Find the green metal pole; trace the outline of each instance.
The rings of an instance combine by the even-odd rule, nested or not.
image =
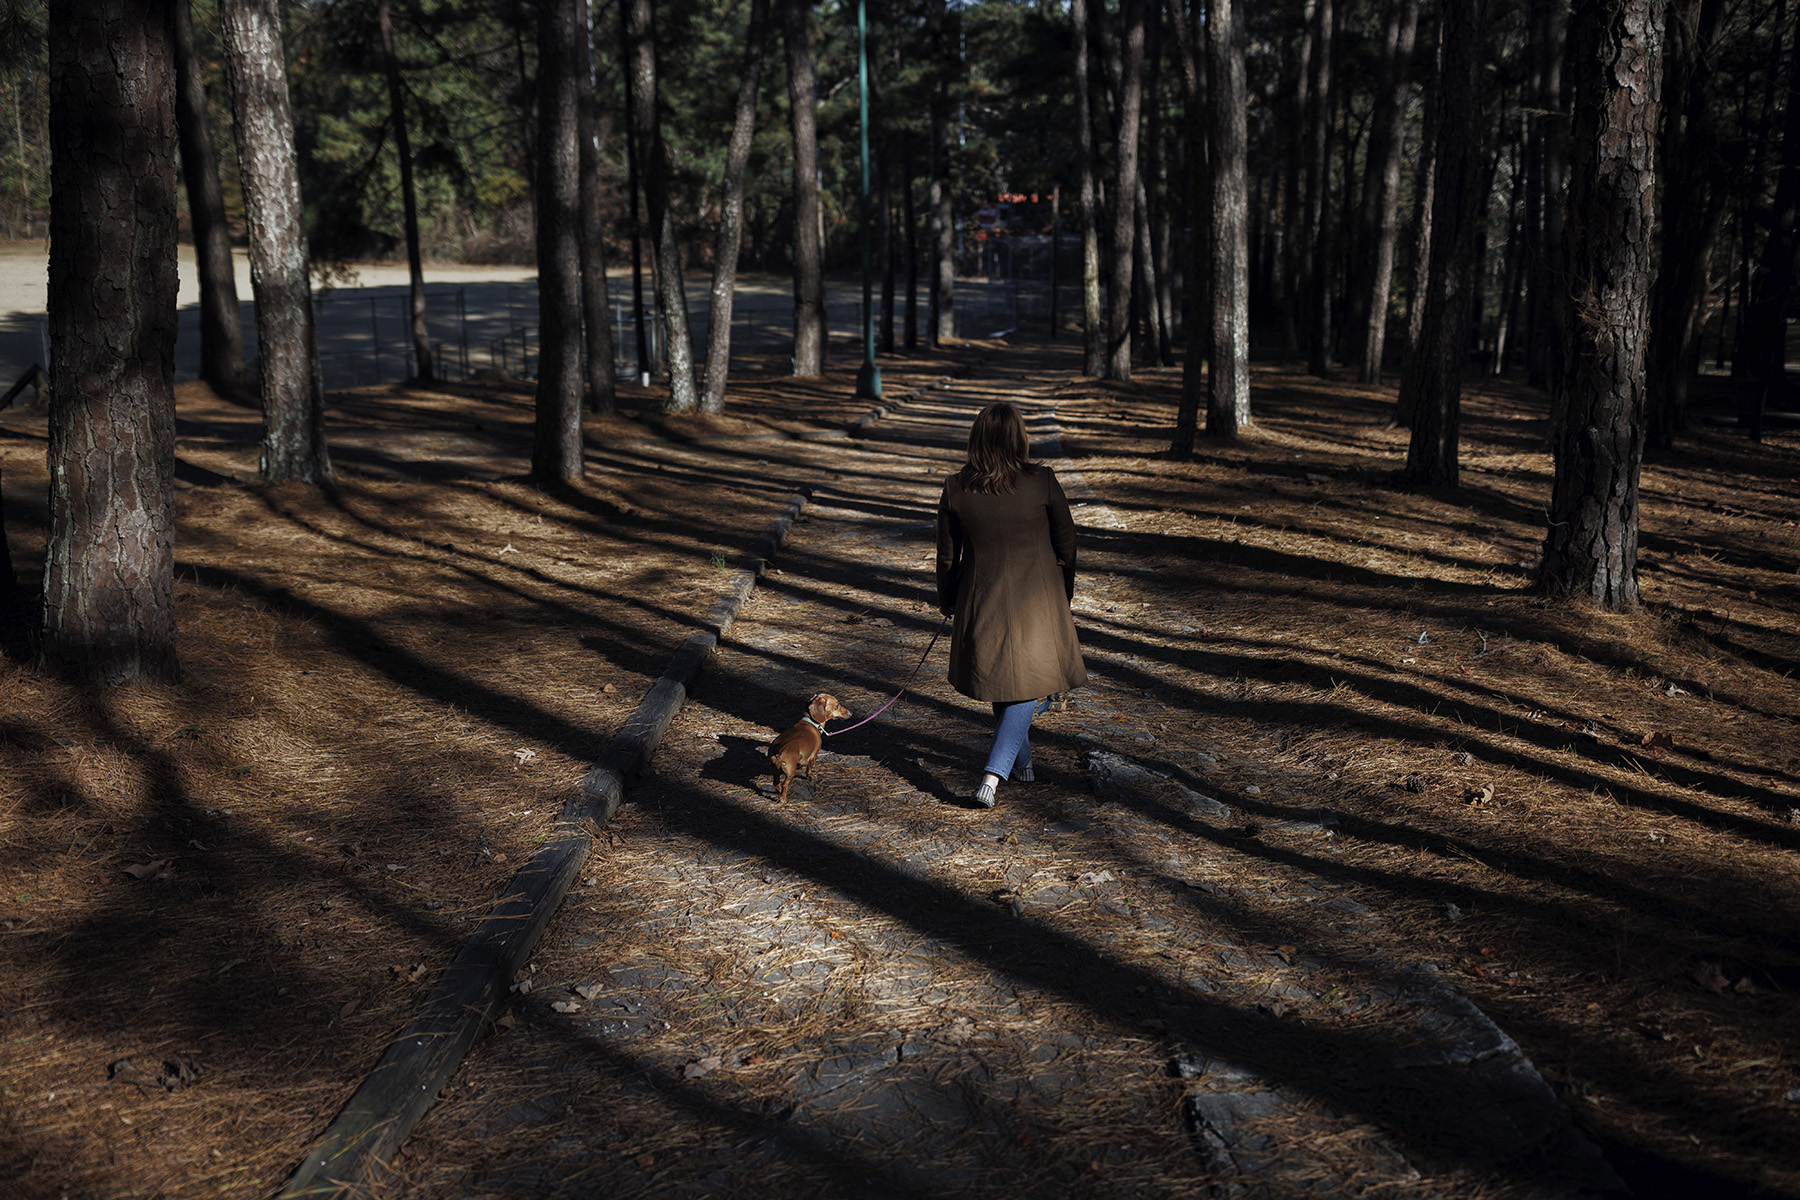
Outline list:
[[[866,0],[858,0],[859,71],[861,143],[861,195],[860,200],[862,267],[862,319],[864,358],[857,377],[856,394],[860,397],[879,399],[882,393],[880,372],[874,361],[875,349],[872,285],[870,198],[871,168]]]

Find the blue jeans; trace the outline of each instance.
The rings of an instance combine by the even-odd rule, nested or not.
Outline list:
[[[984,770],[1005,779],[1010,778],[1014,770],[1029,767],[1032,762],[1032,752],[1029,740],[1029,728],[1034,717],[1041,709],[1044,701],[1035,699],[1015,702],[996,702],[992,705],[996,720],[996,728],[989,757]]]

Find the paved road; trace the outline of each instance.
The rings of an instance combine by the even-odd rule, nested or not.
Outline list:
[[[536,349],[536,280],[534,267],[522,265],[473,266],[432,264],[426,269],[428,326],[445,373],[458,378],[475,371],[498,370],[515,375],[531,373]],[[411,365],[407,271],[402,264],[363,264],[345,286],[315,289],[322,373],[328,390],[405,379]],[[0,392],[36,363],[44,363],[47,248],[43,243],[0,243]],[[735,355],[781,355],[791,348],[791,284],[783,276],[743,275],[738,283],[733,319]],[[192,379],[197,372],[199,332],[198,289],[191,247],[182,245],[176,380]],[[860,335],[860,283],[834,278],[827,289],[831,337],[847,354]],[[613,271],[609,280],[620,369],[628,374],[635,359],[635,330],[628,318],[631,287],[628,273]],[[969,335],[983,336],[1008,322],[999,306],[990,311],[980,285],[963,281]],[[709,274],[696,271],[685,280],[694,337],[701,345],[706,335]],[[247,356],[255,353],[255,322],[247,256],[235,257]]]

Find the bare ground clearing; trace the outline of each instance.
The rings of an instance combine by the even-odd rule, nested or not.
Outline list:
[[[678,1037],[579,1076],[562,1108],[495,1130],[493,1095],[536,1106],[565,1022],[534,999],[422,1128],[394,1190],[456,1195],[585,1153],[557,1185],[674,1193],[700,1185],[683,1156],[729,1165],[748,1110],[809,1032],[908,1029],[926,1043],[1036,1027],[1085,1038],[1093,1111],[1044,1110],[997,1148],[979,1123],[963,1192],[1004,1191],[1037,1167],[1059,1191],[1182,1195],[1207,1176],[1175,1113],[1186,1085],[1157,1071],[1182,1045],[1161,996],[1132,1012],[996,981],[1014,968],[977,955],[928,965],[956,1012],[855,970],[865,921],[902,934],[825,850],[780,875],[734,839],[746,827],[798,838],[827,825],[942,843],[947,893],[1080,928],[1083,905],[1138,924],[1134,940],[1107,943],[1111,964],[1196,953],[1187,933],[1156,933],[1155,853],[1188,853],[1229,899],[1235,937],[1292,959],[1352,941],[1322,975],[1434,965],[1513,1035],[1640,1194],[1689,1194],[1706,1181],[1742,1194],[1800,1195],[1795,1009],[1800,777],[1798,458],[1791,436],[1757,447],[1701,429],[1645,469],[1644,612],[1616,618],[1545,604],[1527,589],[1549,479],[1540,398],[1500,384],[1470,395],[1462,492],[1408,495],[1385,486],[1405,435],[1386,429],[1385,393],[1261,368],[1257,429],[1240,444],[1185,463],[1163,457],[1178,380],[1172,372],[1052,390],[1066,453],[1109,515],[1085,522],[1080,618],[1097,685],[1045,724],[1040,791],[1005,791],[994,828],[938,798],[979,741],[979,719],[938,683],[785,812],[757,792],[754,740],[792,721],[808,688],[855,682],[859,708],[922,647],[930,488],[983,392],[962,388],[917,451],[819,439],[859,413],[846,381],[746,381],[724,421],[623,419],[596,425],[592,483],[552,498],[513,482],[528,440],[529,392],[500,386],[337,396],[338,488],[326,495],[251,487],[254,419],[197,391],[183,395],[181,527],[184,684],[88,695],[8,665],[0,683],[0,1180],[20,1196],[260,1194],[282,1178],[542,831],[564,793],[714,597],[719,571],[800,483],[822,484],[819,540],[805,530],[611,831],[612,852],[545,942],[536,977],[583,982],[590,967],[682,951],[655,910],[685,895],[704,917],[739,872],[841,917],[805,954],[782,942],[787,987],[758,1000],[730,977],[732,917],[712,930],[717,995],[760,1033],[710,1048],[733,1067],[688,1079]],[[1087,793],[1095,747],[1123,752],[1229,807],[1229,822],[1147,830]],[[1397,1134],[1338,1117],[1279,1147],[1338,1195],[1403,1186],[1384,1150]],[[42,419],[12,412],[0,419],[10,537],[32,584],[42,548]],[[1374,911],[1384,943],[1296,917],[1281,900],[1301,880]],[[1034,848],[995,847],[989,833],[1066,825],[1077,834],[1039,878],[1008,874]],[[1325,1036],[1363,1019],[1329,1004],[1268,1017],[1267,1038]],[[1505,1188],[1416,1146],[1420,1195]],[[765,1178],[844,1184],[863,1164],[794,1155]],[[1078,1157],[1081,1143],[1117,1145],[1124,1111],[1156,1115],[1157,1140],[1118,1156]],[[950,363],[884,366],[892,393]],[[1061,877],[1113,863],[1113,891]],[[672,1064],[675,1085],[645,1087],[647,1065]],[[1333,831],[1293,821],[1324,809]]]

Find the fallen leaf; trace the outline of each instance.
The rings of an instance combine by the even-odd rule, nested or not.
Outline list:
[[[1102,870],[1098,872],[1085,872],[1077,876],[1075,881],[1078,886],[1091,886],[1112,882],[1116,879],[1109,870]]]
[[[1492,801],[1495,793],[1492,785],[1485,785],[1478,790],[1471,789],[1465,793],[1465,800],[1468,805],[1475,807],[1483,806]]]
[[[590,1001],[595,999],[605,990],[600,984],[576,986],[573,991],[582,998]]]
[[[636,1156],[634,1160],[637,1165],[647,1169],[654,1166],[655,1162],[654,1154],[644,1153]]]
[[[503,1030],[510,1030],[516,1026],[517,1022],[516,1014],[509,1010],[496,1019],[494,1023],[497,1028]]]
[[[609,682],[602,687],[602,692],[609,694],[616,693],[618,689],[616,685]]]
[[[719,1069],[723,1063],[720,1056],[708,1056],[695,1060],[688,1061],[684,1069],[684,1078],[701,1078]]]
[[[122,867],[123,872],[139,880],[165,880],[171,878],[173,873],[170,869],[170,860],[160,859],[145,863],[133,864]]]
[[[169,1091],[176,1091],[197,1080],[203,1072],[198,1064],[178,1054],[173,1054],[165,1058],[157,1081]]]
[[[1655,731],[1643,735],[1639,743],[1642,747],[1662,749],[1673,749],[1672,735],[1664,731]]]
[[[337,1015],[339,1019],[347,1018],[355,1012],[360,1003],[360,996],[353,996],[350,1000],[346,1001],[339,1009]]]
[[[517,764],[522,764],[530,762],[534,760],[538,757],[536,751],[529,748],[518,748],[512,752]]]
[[[550,1006],[553,1011],[563,1014],[570,1014],[581,1011],[581,1004],[571,1001],[553,1001]]]

